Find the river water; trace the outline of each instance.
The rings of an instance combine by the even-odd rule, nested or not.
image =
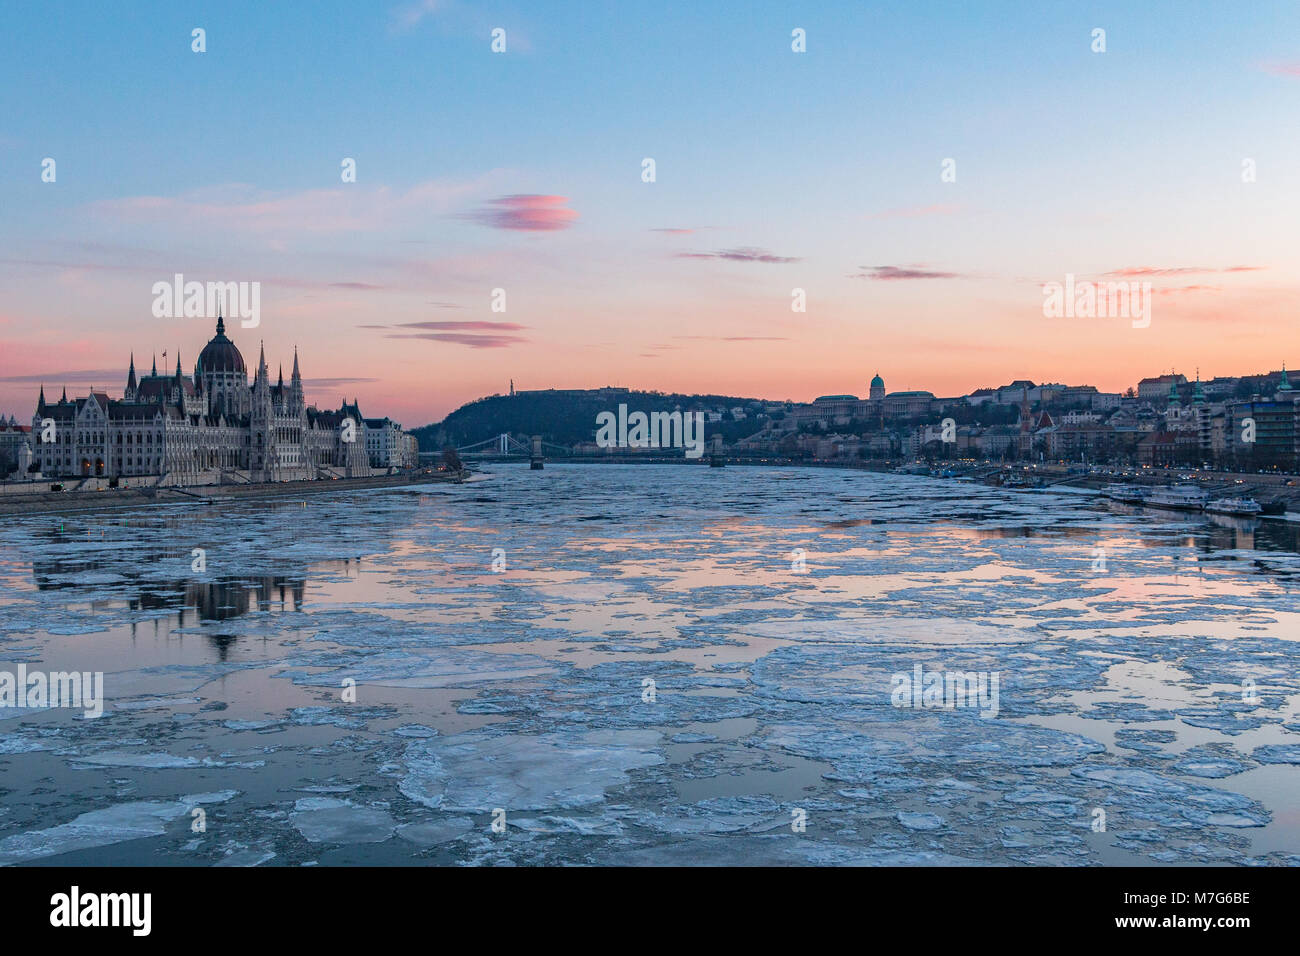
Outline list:
[[[503,465],[485,482],[7,520],[0,531],[0,670],[103,672],[102,716],[71,708],[0,706],[0,863],[255,865],[350,864],[1300,864],[1300,524],[1125,510],[1079,494],[1007,491],[918,477],[797,468]],[[938,673],[940,700],[905,689]],[[975,701],[953,693],[965,679],[986,692]]]

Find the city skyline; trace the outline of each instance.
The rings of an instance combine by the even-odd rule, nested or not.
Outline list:
[[[180,272],[197,280],[260,282],[263,312],[257,329],[236,329],[245,348],[263,338],[269,354],[309,349],[321,402],[345,395],[413,427],[438,421],[460,404],[505,388],[622,387],[810,401],[821,394],[860,393],[877,370],[892,387],[954,396],[1024,378],[1122,390],[1170,369],[1207,379],[1289,367],[1300,259],[1294,231],[1300,134],[1283,122],[1300,96],[1300,67],[1285,38],[1300,28],[1300,12],[1278,3],[1243,12],[1159,2],[1139,12],[1103,3],[1084,13],[1044,11],[1019,2],[938,17],[901,8],[747,6],[745,16],[670,4],[632,29],[616,11],[420,2],[367,11],[326,4],[309,13],[247,6],[182,12],[145,4],[124,17],[86,4],[20,12],[0,47],[17,82],[0,90],[5,253],[0,259],[0,409],[24,420],[39,388],[117,387],[117,368],[139,344],[184,355],[208,334],[212,317],[156,319],[150,289]],[[1067,277],[1152,282],[1152,323],[1143,329],[1122,318],[1046,318],[1041,286]],[[793,289],[805,290],[807,312],[791,311]],[[792,51],[792,30],[806,31],[806,53]],[[506,51],[492,52],[493,29],[506,30]],[[655,182],[643,182],[643,159],[655,159]],[[355,161],[356,182],[341,181],[344,161]],[[54,182],[42,181],[44,159],[56,160]],[[194,28],[204,29],[205,52],[192,51]],[[1093,52],[1096,28],[1105,29],[1106,52]]]
[[[71,400],[97,392],[118,393],[129,378],[153,376],[171,380],[179,371],[186,379],[197,380],[200,366],[196,360],[208,339],[206,335],[193,344],[192,352],[163,350],[140,350],[137,364],[137,349],[128,349],[126,365],[121,368],[81,371],[64,378],[41,379],[33,386],[36,394],[31,400],[32,408],[48,389],[47,401],[54,403],[59,392]],[[1186,385],[1199,381],[1207,384],[1215,380],[1237,380],[1287,372],[1286,361],[1277,368],[1259,368],[1213,376],[1202,376],[1198,367],[1189,373],[1176,368],[1161,370],[1115,389],[1098,388],[1099,392],[1123,394],[1136,391],[1141,383],[1178,378]],[[889,395],[919,391],[932,394],[938,399],[961,399],[1014,386],[1027,381],[1031,388],[1052,385],[1096,388],[1094,381],[1065,381],[1059,378],[1027,379],[1021,376],[954,393],[943,393],[915,382],[897,388],[890,380]],[[671,392],[666,388],[626,386],[616,382],[571,386],[559,382],[526,387],[511,378],[506,389],[466,398],[458,408],[489,396],[531,392],[618,389],[644,393]],[[340,383],[359,383],[365,379],[325,379],[306,377],[302,379],[305,404],[329,407],[333,402],[348,405],[348,394],[337,390]],[[828,392],[805,399],[745,392],[726,393],[709,389],[687,394],[724,395],[731,398],[804,404],[829,397],[859,397],[851,392]],[[253,331],[240,329],[237,317],[218,329],[251,348]],[[882,369],[875,368],[871,382],[863,381],[856,392],[876,394],[875,380],[883,380]],[[283,359],[268,360],[269,374],[283,383]],[[30,418],[21,411],[1,415],[3,419],[12,413],[21,424]],[[410,427],[438,424],[440,420],[403,423]],[[355,385],[350,393],[354,404],[362,404]],[[296,344],[290,353],[296,367],[299,351]],[[256,369],[250,365],[246,376],[250,384]],[[264,339],[256,340],[260,351],[265,352]],[[251,334],[246,341],[239,334],[242,330]]]

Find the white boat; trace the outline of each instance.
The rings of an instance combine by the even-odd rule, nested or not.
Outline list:
[[[1205,510],[1211,513],[1244,517],[1250,517],[1259,515],[1263,509],[1257,502],[1250,498],[1232,497],[1209,502],[1205,506]]]
[[[1174,485],[1154,489],[1144,498],[1144,503],[1156,507],[1197,511],[1203,510],[1208,500],[1208,493],[1195,485]]]
[[[1103,490],[1103,495],[1109,499],[1126,503],[1140,504],[1146,500],[1148,490],[1140,486],[1127,484],[1112,484],[1107,485]]]

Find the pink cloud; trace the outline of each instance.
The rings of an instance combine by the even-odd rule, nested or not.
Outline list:
[[[900,267],[894,266],[878,266],[872,267],[862,266],[863,272],[854,275],[853,278],[864,278],[881,281],[948,279],[967,278],[959,273],[936,271],[917,266]]]
[[[475,321],[423,321],[419,322],[402,323],[394,328],[415,328],[427,330],[454,330],[465,331],[476,330],[480,331],[489,330],[517,331],[529,328],[520,324],[505,322]]]
[[[396,339],[420,339],[464,345],[473,348],[505,348],[517,343],[526,342],[526,338],[508,333],[526,330],[528,326],[507,322],[477,321],[419,321],[390,325],[361,325],[360,328],[389,330],[383,338]],[[406,332],[407,328],[420,331]]]
[[[52,383],[82,385],[90,384],[92,385],[125,380],[125,372],[120,369],[86,369],[52,372],[43,372],[0,377],[0,382],[28,384],[39,384]]]
[[[479,209],[466,217],[481,224],[494,228],[523,231],[554,231],[566,229],[580,216],[575,210],[565,208],[568,197],[553,195],[518,194],[498,198],[490,201],[489,206]]]
[[[1262,270],[1267,267],[1253,266],[1235,266],[1222,269],[1201,267],[1143,267],[1128,267],[1110,271],[1101,275],[1109,277],[1164,277],[1184,275],[1245,272]]]
[[[475,349],[490,348],[507,348],[514,344],[528,341],[522,337],[502,335],[498,336],[457,333],[429,333],[391,335],[387,338],[404,339],[420,339],[464,345]]]
[[[1213,292],[1217,293],[1222,291],[1222,287],[1202,285],[1189,285],[1185,286],[1157,289],[1153,289],[1152,293],[1158,295],[1177,295],[1186,293],[1201,292]]]
[[[769,264],[784,264],[802,261],[800,258],[776,256],[764,249],[753,247],[743,247],[728,250],[724,250],[707,253],[679,253],[676,258],[697,259],[712,259],[743,262],[755,262]]]

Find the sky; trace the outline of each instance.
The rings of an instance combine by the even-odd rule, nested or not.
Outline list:
[[[323,408],[357,397],[364,412],[421,426],[480,396],[518,389],[617,386],[806,401],[823,394],[864,394],[877,371],[891,390],[926,389],[945,397],[1022,378],[1119,390],[1169,370],[1208,378],[1300,364],[1295,315],[1300,274],[1300,9],[1294,2],[817,2],[551,2],[55,3],[10,5],[0,51],[0,413],[29,419],[42,381],[49,397],[124,387],[128,357],[191,369],[214,324],[212,317],[155,317],[155,282],[259,282],[259,326],[227,328],[251,368],[263,341],[272,373],[298,349],[308,399]],[[1045,314],[1043,284],[1075,280],[1151,282],[1151,320]]]

